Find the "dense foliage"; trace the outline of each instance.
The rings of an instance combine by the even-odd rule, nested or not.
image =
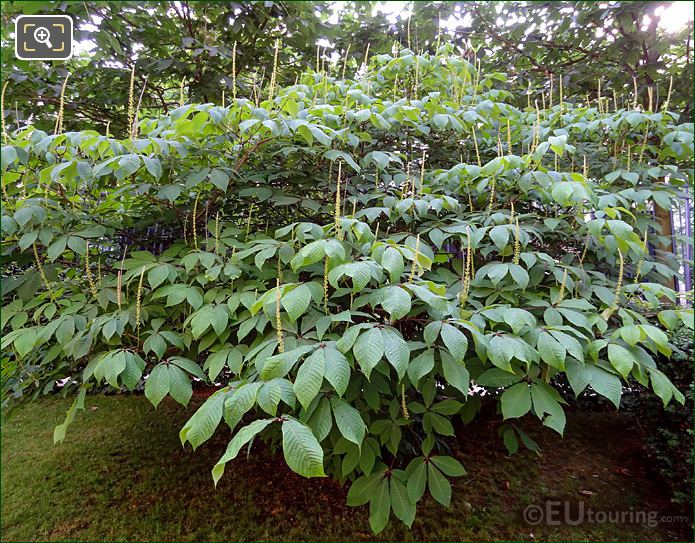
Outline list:
[[[693,326],[692,312],[675,304],[675,293],[661,284],[679,268],[668,252],[653,250],[668,240],[651,215],[656,206],[667,210],[685,184],[692,184],[693,124],[679,124],[669,109],[615,108],[612,99],[567,99],[557,87],[541,106],[516,107],[503,73],[481,71],[443,44],[434,56],[400,48],[375,56],[351,78],[341,64],[303,72],[294,86],[275,85],[276,69],[260,96],[240,95],[226,105],[186,104],[158,118],[129,117],[130,137],[120,139],[88,130],[53,134],[32,127],[11,133],[2,146],[4,266],[2,328],[4,402],[58,387],[78,397],[54,436],[60,442],[89,390],[105,386],[131,389],[141,386],[155,408],[167,395],[186,406],[192,396],[192,382],[219,384],[219,389],[194,413],[179,435],[196,448],[225,423],[234,433],[228,447],[212,471],[215,482],[244,446],[259,438],[281,449],[289,467],[307,477],[328,475],[350,483],[349,504],[370,504],[372,530],[381,531],[392,514],[410,526],[425,490],[446,507],[452,498],[449,479],[466,473],[441,443],[458,419],[476,416],[476,394],[496,394],[504,441],[511,451],[530,441],[514,421],[528,414],[562,435],[566,418],[554,378],[564,374],[578,396],[589,387],[619,407],[623,382],[632,377],[668,403],[685,399],[653,361],[672,352],[663,327]]]
[[[69,130],[96,129],[103,133],[108,123],[112,134],[127,134],[128,76],[133,65],[142,94],[142,109],[152,115],[166,114],[178,105],[181,92],[191,102],[219,102],[223,92],[230,97],[237,86],[249,97],[253,87],[268,86],[276,37],[283,40],[278,81],[289,86],[306,65],[337,55],[356,68],[363,59],[367,43],[372,54],[390,53],[393,40],[415,51],[432,53],[436,49],[441,22],[442,41],[450,40],[471,63],[479,62],[485,72],[503,71],[510,77],[502,87],[514,93],[507,101],[521,108],[528,99],[542,101],[552,84],[557,95],[561,79],[567,95],[596,98],[597,82],[601,80],[606,96],[622,99],[636,87],[641,105],[647,108],[649,88],[660,104],[671,88],[671,108],[687,120],[692,112],[692,20],[677,31],[666,31],[659,25],[666,2],[457,2],[419,1],[403,5],[403,12],[387,18],[376,2],[235,2],[51,1],[8,1],[2,3],[2,67],[12,100],[4,114],[14,127],[30,118],[36,127],[51,130],[59,107],[62,87],[66,82],[65,127]],[[79,50],[69,62],[20,61],[14,58],[13,19],[18,13],[66,13],[74,19]]]

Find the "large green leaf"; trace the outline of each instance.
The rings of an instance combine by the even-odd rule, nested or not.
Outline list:
[[[308,426],[293,418],[290,418],[282,422],[283,446],[283,451],[285,459],[289,467],[297,473],[305,477],[325,477],[323,466],[323,450]]]

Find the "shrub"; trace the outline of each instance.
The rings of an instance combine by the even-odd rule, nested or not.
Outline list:
[[[666,111],[612,110],[604,98],[595,105],[549,96],[547,109],[510,107],[502,73],[482,74],[446,44],[435,57],[406,50],[374,57],[354,79],[335,77],[341,66],[303,73],[295,86],[255,90],[229,105],[185,104],[163,117],[134,119],[128,138],[120,139],[90,131],[49,134],[29,127],[12,134],[3,147],[3,303],[4,393],[18,395],[50,390],[58,384],[78,397],[54,436],[60,442],[89,390],[101,385],[132,389],[144,382],[144,392],[155,407],[167,396],[186,406],[192,394],[192,381],[221,385],[180,430],[181,441],[199,447],[223,421],[234,431],[229,446],[212,471],[215,482],[238,453],[257,436],[281,449],[290,468],[307,477],[328,475],[350,483],[349,504],[370,504],[371,528],[379,533],[392,514],[409,525],[426,490],[445,507],[451,500],[450,478],[465,474],[463,466],[436,444],[453,433],[452,417],[475,415],[471,384],[498,392],[500,416],[508,422],[528,414],[562,435],[566,417],[553,378],[564,373],[576,395],[590,387],[618,407],[623,381],[632,376],[667,402],[684,398],[655,364],[653,356],[672,352],[665,332],[647,320],[645,311],[659,311],[665,325],[692,324],[692,311],[669,307],[676,294],[659,283],[673,275],[678,263],[650,256],[644,239],[663,241],[651,214],[655,206],[668,209],[683,183],[692,179],[693,125],[674,125],[675,115]],[[509,423],[501,433],[511,450],[526,438]]]

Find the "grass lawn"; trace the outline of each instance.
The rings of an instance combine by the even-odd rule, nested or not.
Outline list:
[[[281,455],[273,456],[258,443],[248,461],[244,453],[229,465],[216,490],[209,471],[225,449],[230,434],[222,431],[195,452],[180,445],[177,433],[194,407],[187,411],[166,400],[156,412],[143,396],[87,397],[87,411],[79,413],[63,445],[52,445],[53,426],[63,420],[69,401],[52,398],[21,407],[2,427],[1,541],[61,540],[144,541],[293,540],[372,540],[367,507],[353,508],[345,505],[346,488],[329,479],[304,479],[288,470]],[[633,522],[548,526],[531,526],[523,521],[522,512],[527,505],[544,505],[547,500],[565,500],[598,511],[657,511],[659,516],[669,514],[668,499],[659,489],[659,483],[646,473],[638,430],[628,415],[612,413],[569,413],[565,440],[548,430],[531,431],[543,448],[540,458],[527,450],[509,458],[493,426],[479,422],[462,430],[452,446],[470,474],[455,481],[452,505],[448,511],[428,497],[421,504],[411,531],[393,519],[377,540],[537,540],[648,541],[693,540],[687,523],[661,522],[652,527]]]

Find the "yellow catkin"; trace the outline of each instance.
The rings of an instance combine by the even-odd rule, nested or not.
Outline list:
[[[459,295],[460,307],[462,310],[469,296],[470,290],[470,286],[474,271],[473,262],[472,242],[470,229],[467,225],[466,230],[467,241],[466,258],[464,265],[462,284],[462,289]]]
[[[49,296],[53,301],[55,298],[52,289],[51,289],[46,275],[40,258],[39,257],[37,247],[35,242],[33,245],[33,250],[36,263],[40,276],[44,286],[49,294]]]
[[[549,87],[549,106],[552,110],[553,105],[554,83],[554,76],[551,72],[550,76]]]
[[[651,113],[653,110],[653,88],[651,85],[647,88],[648,96],[648,111]]]
[[[645,258],[648,253],[648,228],[645,233],[642,245],[642,253],[636,267],[634,279],[635,284],[639,282],[640,277],[643,264]]]
[[[183,106],[185,102],[184,97],[184,88],[185,78],[182,78],[179,88],[179,106],[181,107]]]
[[[493,177],[492,178],[490,186],[490,196],[487,210],[488,214],[492,210],[495,197],[496,187],[496,179],[497,178]]]
[[[475,128],[473,125],[472,130],[472,136],[474,144],[476,154],[477,164],[479,167],[482,166],[481,159],[477,142],[477,138]]]
[[[219,219],[219,210],[216,214],[215,225],[215,243],[214,250],[216,255],[219,254],[219,238],[220,234]]]
[[[323,280],[324,298],[323,300],[324,304],[324,313],[328,316],[328,308],[329,286],[328,278],[329,266],[329,261],[328,256],[325,257],[324,268]]]
[[[637,81],[636,77],[633,77],[634,95],[633,105],[633,109],[637,109],[638,105],[638,88]]]
[[[127,123],[129,134],[132,129],[133,122],[134,116],[134,91],[135,69],[135,64],[133,64],[131,68],[128,97]]]
[[[346,51],[343,64],[341,78],[343,81],[345,78],[347,65],[349,57],[349,53],[351,48],[351,42],[347,47]]]
[[[589,175],[589,171],[588,166],[586,154],[584,154],[583,157],[583,174],[586,179],[588,179]]]
[[[97,267],[97,285],[100,286],[102,285],[102,261],[101,257],[98,258]]]
[[[366,68],[368,66],[369,54],[370,43],[368,41],[367,45],[364,58],[363,64]]]
[[[499,134],[498,132],[497,139],[497,154],[498,158],[503,156],[503,151],[501,139]]]
[[[416,275],[418,267],[420,239],[420,235],[418,233],[416,240],[415,250],[411,267],[410,276],[407,283],[412,283]]]
[[[410,183],[411,167],[410,161],[406,159],[406,178],[405,183],[402,188],[401,195],[401,199],[404,199],[405,195],[408,191],[410,187]]]
[[[278,59],[280,46],[280,42],[279,38],[275,40],[274,59],[273,68],[271,76],[270,86],[269,93],[269,101],[272,102],[273,100],[276,83],[277,75],[278,63]]]
[[[59,109],[54,130],[54,134],[58,135],[62,133],[63,121],[64,109],[65,95],[65,91],[68,79],[70,75],[69,72],[66,76],[62,86],[61,91],[59,103]]]
[[[89,258],[89,242],[86,242],[85,257],[85,272],[92,295],[97,298],[98,294],[92,273],[91,272],[91,268]]]
[[[535,103],[536,111],[536,122],[534,123],[532,143],[531,154],[535,150],[539,143],[540,137],[540,112],[537,100]]]
[[[197,223],[196,225],[197,217],[197,209],[199,197],[199,192],[195,198],[192,216],[192,234],[194,245],[195,250],[199,249],[198,248],[197,237]]]
[[[562,302],[565,296],[567,278],[568,276],[568,270],[566,267],[564,270],[563,277],[558,295],[556,303],[556,305]]]
[[[512,138],[510,121],[508,117],[506,120],[507,126],[507,141],[508,155],[512,155],[513,153]]]
[[[222,91],[221,100],[221,107],[224,108],[225,108],[226,105],[225,100],[225,90],[223,87]]]
[[[336,191],[334,214],[334,227],[336,238],[342,239],[341,226],[340,221],[341,199],[341,185],[342,165],[342,161],[338,161],[338,171]]]
[[[559,96],[561,112],[562,112],[562,108],[564,99],[563,80],[562,74],[560,74],[559,77]]]
[[[673,84],[673,76],[671,76],[670,79],[668,91],[666,100],[662,106],[662,110],[667,111],[668,111],[669,106],[672,92]]]
[[[583,251],[579,259],[580,266],[584,267],[583,266],[583,263],[585,258],[588,251],[590,239],[590,235],[587,235],[585,240],[585,244],[583,250]]]
[[[520,260],[520,251],[521,247],[520,234],[520,227],[518,217],[515,220],[515,236],[514,245],[513,264],[518,265]]]
[[[530,108],[531,108],[531,85],[530,80],[528,85],[527,92],[527,107]]]
[[[627,165],[626,167],[628,172],[632,171],[631,170],[631,158],[632,156],[631,145],[628,145],[627,150]]]
[[[136,294],[136,314],[135,318],[136,322],[136,330],[138,339],[139,339],[140,319],[141,315],[142,297],[143,285],[144,275],[146,267],[144,265],[140,275],[138,287]]]
[[[407,408],[405,392],[405,386],[406,385],[402,384],[401,389],[401,406],[404,418],[409,420],[409,413]]]
[[[284,344],[281,315],[281,292],[280,285],[281,287],[280,277],[278,276],[276,280],[276,325],[278,348],[278,352],[282,353],[285,351]]]
[[[237,44],[236,40],[233,44],[232,55],[232,95],[234,102],[236,99],[236,55]]]
[[[624,271],[624,259],[621,251],[618,248],[619,262],[619,272],[618,281],[616,285],[612,307],[613,310],[617,309],[619,305],[622,288],[623,277]]]
[[[9,80],[7,80],[2,87],[2,91],[0,95],[0,104],[1,130],[3,145],[8,145],[8,135],[6,127],[5,118],[5,113],[4,115],[5,108],[4,106],[6,89],[9,83]]]
[[[618,105],[617,94],[615,89],[612,89],[613,100],[614,106],[614,111],[617,111],[618,109]]]
[[[597,95],[598,107],[599,113],[603,113],[602,104],[602,95],[601,82],[600,77],[597,81]]]

